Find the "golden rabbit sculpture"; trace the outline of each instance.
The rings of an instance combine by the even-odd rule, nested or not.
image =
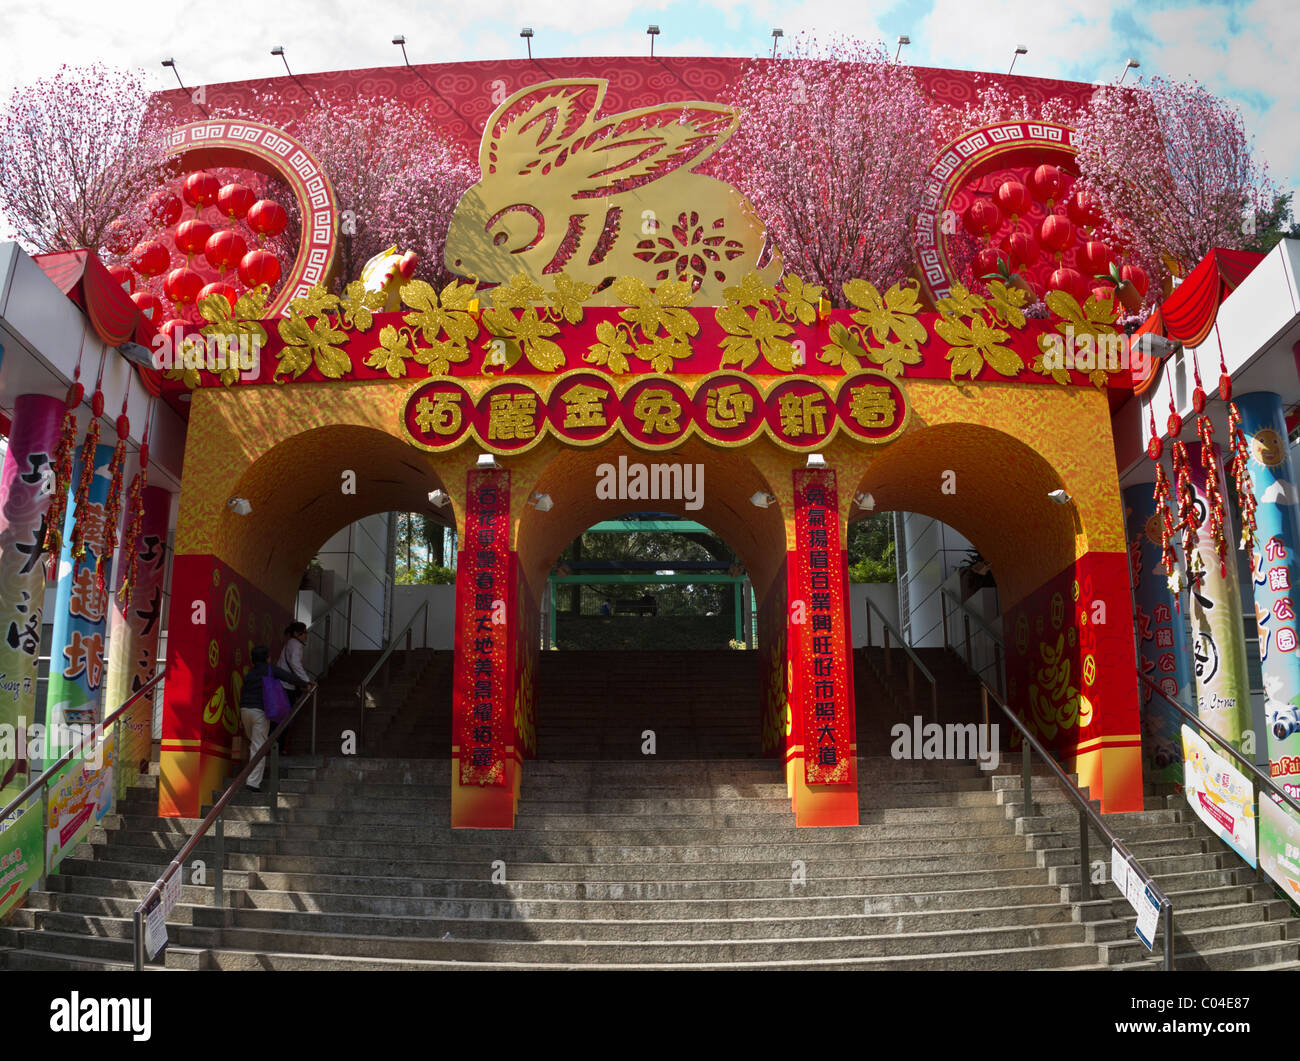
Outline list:
[[[561,272],[596,287],[591,304],[609,304],[616,300],[609,286],[616,277],[635,276],[653,287],[670,279],[690,283],[698,305],[723,304],[722,290],[755,269],[772,282],[780,276],[780,262],[766,251],[764,230],[751,203],[730,184],[692,171],[735,132],[739,112],[722,104],[693,101],[672,103],[601,116],[607,81],[600,79],[559,79],[531,86],[506,98],[489,118],[480,147],[481,179],[464,194],[451,220],[444,257],[450,271],[486,284],[502,283],[522,274],[549,288],[548,279]]]

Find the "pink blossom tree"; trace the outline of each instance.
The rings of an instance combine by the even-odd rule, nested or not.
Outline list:
[[[445,137],[424,110],[387,99],[361,98],[344,101],[328,101],[296,122],[292,130],[314,152],[333,185],[341,212],[340,277],[344,283],[357,278],[368,259],[394,245],[401,251],[414,250],[419,258],[416,276],[440,287],[452,279],[443,263],[443,248],[450,219],[462,194],[478,178],[477,168]]]
[[[1240,112],[1195,81],[1177,82],[1155,78],[1132,88],[1099,90],[1075,122],[1080,186],[1097,198],[1115,239],[1126,245],[1153,278],[1164,280],[1172,271],[1184,275],[1214,247],[1237,249],[1247,246],[1254,234],[1255,214],[1271,207],[1278,192],[1263,166],[1254,159]]]
[[[87,248],[98,251],[110,243],[125,247],[141,234],[119,221],[162,180],[165,155],[160,123],[149,115],[149,89],[142,71],[117,70],[99,64],[82,68],[64,66],[53,76],[15,90],[0,106],[0,213],[7,217],[14,238],[34,252]]]
[[[883,45],[837,38],[824,47],[811,38],[798,38],[789,58],[748,63],[728,99],[743,111],[739,128],[717,156],[716,172],[739,188],[753,203],[787,269],[807,281],[823,285],[833,304],[844,305],[843,282],[863,278],[882,290],[911,274],[913,267],[910,224],[918,211],[935,145],[930,131],[930,105],[912,70],[895,63]]]

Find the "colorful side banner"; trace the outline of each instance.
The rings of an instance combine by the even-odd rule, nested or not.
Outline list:
[[[513,592],[509,542],[510,522],[509,472],[501,469],[474,469],[469,472],[465,539],[458,561],[454,706],[460,759],[460,784],[497,787],[509,784],[505,750],[513,741],[514,691],[511,685],[511,652],[508,620]]]
[[[1261,793],[1259,805],[1259,866],[1277,883],[1292,902],[1300,904],[1300,817],[1287,806],[1277,804],[1265,793]]]
[[[1161,527],[1155,504],[1153,484],[1147,483],[1128,487],[1123,494],[1135,612],[1135,626],[1141,673],[1160,687],[1165,694],[1186,705],[1193,699],[1193,672],[1186,645],[1182,619],[1161,564]],[[1143,763],[1148,776],[1159,781],[1181,783],[1183,775],[1181,748],[1182,716],[1165,700],[1144,683],[1141,687],[1141,708]]]
[[[1256,866],[1256,823],[1254,805],[1254,789],[1250,780],[1210,746],[1191,726],[1183,725],[1182,732],[1184,767],[1184,794],[1196,815],[1252,867]]]
[[[1240,589],[1232,551],[1223,572],[1209,527],[1205,469],[1202,460],[1202,443],[1186,444],[1198,515],[1202,516],[1197,539],[1197,550],[1206,570],[1203,582],[1189,594],[1193,636],[1193,662],[1197,691],[1197,715],[1209,728],[1237,748],[1250,724],[1250,698]],[[1213,452],[1221,494],[1226,483],[1217,445]],[[1230,544],[1235,541],[1229,512],[1224,512],[1224,532]]]
[[[795,519],[795,560],[792,578],[798,601],[804,605],[803,622],[791,621],[791,657],[795,666],[793,709],[799,713],[807,785],[845,783],[853,778],[852,725],[853,710],[851,662],[846,603],[847,567],[840,541],[836,476],[832,470],[798,469],[794,471]]]
[[[5,916],[39,880],[42,874],[44,853],[41,809],[39,801],[10,821],[0,834],[0,919]]]
[[[49,872],[54,872],[62,861],[81,841],[89,830],[111,812],[115,800],[114,769],[116,761],[115,737],[110,729],[99,741],[97,750],[100,758],[95,766],[74,758],[51,783],[49,791],[46,842],[46,862]]]
[[[35,700],[46,574],[42,561],[48,509],[53,497],[53,470],[50,462],[58,440],[64,404],[60,399],[41,395],[27,395],[16,398],[12,428],[0,476],[0,633],[0,724],[21,731],[37,721]],[[12,755],[0,750],[0,806],[20,794],[30,777],[25,748],[15,748]]]
[[[1263,678],[1270,777],[1290,796],[1300,797],[1300,631],[1294,593],[1300,582],[1300,496],[1287,442],[1288,435],[1281,400],[1276,394],[1261,392],[1239,396],[1236,400],[1251,455],[1247,466],[1256,500],[1257,542],[1255,549],[1254,600]]]

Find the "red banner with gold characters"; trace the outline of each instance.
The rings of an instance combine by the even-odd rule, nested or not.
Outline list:
[[[465,535],[458,558],[457,585],[457,625],[455,635],[455,709],[461,785],[501,787],[510,783],[506,763],[506,748],[513,743],[514,709],[512,623],[515,596],[509,542],[509,472],[500,468],[469,470]]]
[[[570,445],[597,445],[619,432],[641,449],[662,450],[676,446],[694,434],[717,446],[740,446],[764,433],[782,448],[801,451],[822,447],[841,430],[864,443],[886,443],[905,428],[908,411],[905,395],[897,382],[881,372],[861,371],[834,381],[805,376],[788,377],[762,384],[740,373],[716,372],[689,383],[667,376],[640,376],[619,381],[589,370],[567,372],[552,381],[512,379],[491,384],[476,400],[460,382],[446,378],[423,381],[411,390],[401,416],[405,434],[414,445],[430,451],[448,450],[472,436],[486,449],[503,454],[525,453],[550,432]]]
[[[791,586],[790,658],[793,662],[792,707],[802,721],[800,738],[804,749],[805,778],[807,785],[845,783],[854,777],[852,743],[853,696],[847,604],[847,564],[840,540],[836,475],[831,469],[795,469],[794,476],[795,534]]]

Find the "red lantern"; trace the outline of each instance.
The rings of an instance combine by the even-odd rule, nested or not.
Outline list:
[[[1021,268],[1026,268],[1034,264],[1038,259],[1040,252],[1038,244],[1031,235],[1021,232],[1015,232],[1002,241],[1002,247],[1014,267]]]
[[[160,334],[170,336],[174,344],[179,343],[186,322],[181,319],[174,318],[166,321],[160,326],[158,330]]]
[[[1022,215],[1028,212],[1032,205],[1031,197],[1023,184],[1016,180],[1007,180],[999,187],[995,196],[997,204],[1010,218],[1013,223]]]
[[[1091,288],[1090,296],[1101,302],[1109,302],[1113,307],[1116,301],[1116,292],[1115,287],[1098,285]]]
[[[175,242],[178,248],[189,257],[202,253],[208,240],[213,234],[213,227],[204,221],[194,219],[183,222],[177,226],[174,236]]]
[[[107,266],[107,271],[113,279],[128,295],[133,293],[136,288],[135,277],[130,268],[121,265]]]
[[[238,294],[233,286],[227,283],[218,281],[205,285],[199,292],[197,301],[201,302],[210,296],[219,294],[225,297],[232,311],[238,298]]]
[[[1039,230],[1039,239],[1043,247],[1055,253],[1059,262],[1061,253],[1072,241],[1074,234],[1073,226],[1065,217],[1057,214],[1049,214],[1042,223]]]
[[[256,201],[256,195],[250,188],[233,182],[222,187],[217,195],[217,206],[221,213],[232,220],[244,218]]]
[[[147,320],[156,325],[163,319],[164,308],[160,299],[149,291],[136,291],[129,296],[141,311]]]
[[[984,247],[972,258],[972,272],[975,278],[980,279],[1002,272],[999,267],[1006,259],[1005,254],[994,247]]]
[[[1096,201],[1085,192],[1077,191],[1066,200],[1066,211],[1069,218],[1075,225],[1090,230],[1094,228],[1099,224],[1101,219],[1100,208]]]
[[[186,203],[195,208],[196,212],[203,207],[210,206],[215,202],[220,188],[220,183],[215,176],[205,171],[197,171],[188,175],[185,179],[182,186],[182,195]]]
[[[283,207],[271,200],[263,199],[254,203],[247,213],[247,222],[252,231],[261,238],[278,236],[287,226],[287,215]]]
[[[142,276],[147,278],[159,275],[170,267],[170,254],[166,246],[158,240],[151,240],[139,244],[132,253],[130,261],[131,266]]]
[[[169,299],[179,307],[195,301],[204,285],[204,281],[200,274],[190,268],[179,268],[169,272],[163,282],[164,291]]]
[[[1149,282],[1145,271],[1136,265],[1123,265],[1120,270],[1121,279],[1132,284],[1141,296],[1145,296]]]
[[[266,283],[273,290],[281,280],[281,265],[276,256],[265,250],[258,249],[249,252],[240,261],[237,269],[239,280],[251,289]]]
[[[1051,209],[1062,188],[1064,178],[1060,170],[1054,165],[1044,164],[1037,167],[1029,176],[1027,183],[1029,192],[1035,201],[1046,203],[1047,207]]]
[[[217,232],[210,236],[204,247],[204,256],[211,265],[222,273],[227,269],[235,266],[247,254],[247,246],[243,238],[233,230],[228,229]]]
[[[170,227],[178,221],[183,209],[180,199],[173,193],[164,189],[160,189],[151,196],[148,202],[148,212],[152,221],[160,227]]]
[[[1087,281],[1080,273],[1073,269],[1066,267],[1057,269],[1051,274],[1048,284],[1049,290],[1063,291],[1072,295],[1077,299],[1081,301],[1086,298],[1089,286]]]
[[[104,246],[112,253],[116,255],[124,255],[132,248],[132,235],[129,223],[120,217],[110,222],[106,227],[103,239]]]
[[[1084,274],[1090,277],[1108,274],[1113,257],[1109,248],[1104,243],[1097,241],[1087,241],[1075,252],[1076,263]]]

